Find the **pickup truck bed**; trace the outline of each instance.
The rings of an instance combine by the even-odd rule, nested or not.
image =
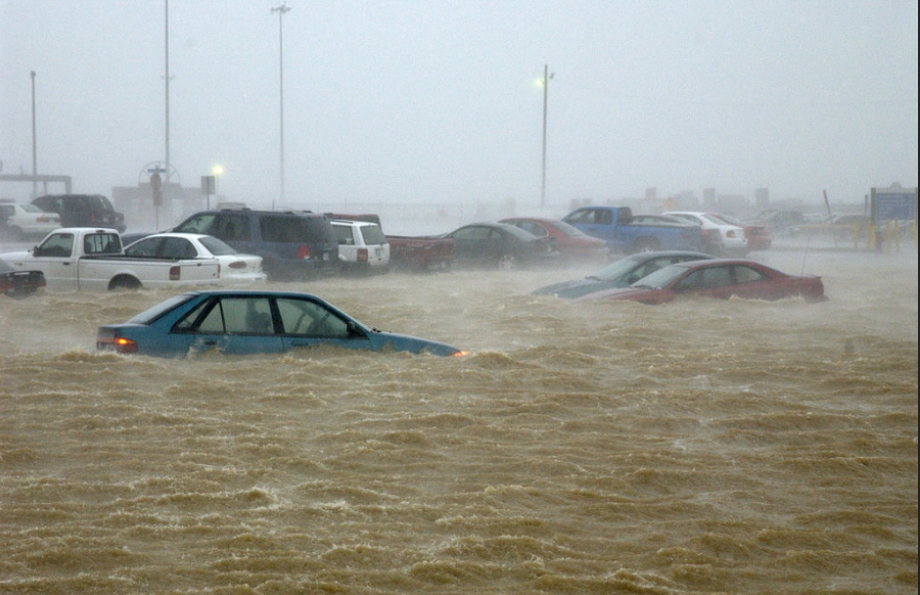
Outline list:
[[[454,239],[434,236],[395,236],[387,235],[387,240],[390,245],[390,262],[392,266],[415,271],[425,271],[435,268],[450,268],[453,262],[456,251]]]

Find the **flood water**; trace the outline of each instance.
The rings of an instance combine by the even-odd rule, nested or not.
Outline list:
[[[577,276],[591,270],[401,274],[281,286],[317,293],[368,325],[454,344],[475,353],[467,359],[318,350],[277,357],[227,357],[212,353],[177,361],[94,353],[95,326],[125,320],[172,293],[49,294],[21,301],[0,300],[0,594],[530,594],[916,594],[918,585],[918,279],[916,249],[909,255],[774,251],[756,257],[785,271],[823,274],[829,302],[694,301],[654,307],[628,303],[576,304],[528,294],[542,284]]]

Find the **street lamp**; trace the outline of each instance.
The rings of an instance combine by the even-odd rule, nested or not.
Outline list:
[[[271,8],[271,13],[279,13],[279,65],[280,109],[280,195],[281,203],[283,206],[285,199],[285,182],[284,159],[284,129],[283,76],[283,15],[290,10],[283,2],[281,6]],[[272,210],[275,210],[274,199],[272,202]]]
[[[540,84],[543,88],[544,95],[543,108],[542,150],[542,172],[541,195],[541,207],[545,207],[546,187],[546,165],[547,143],[547,117],[548,95],[549,80],[555,75],[548,72],[548,65],[544,66],[544,77],[540,80]]]

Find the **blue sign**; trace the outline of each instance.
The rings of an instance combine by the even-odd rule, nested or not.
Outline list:
[[[876,217],[876,222],[892,220],[900,220],[904,221],[917,219],[917,192],[882,192],[876,191],[874,194],[874,210]]]

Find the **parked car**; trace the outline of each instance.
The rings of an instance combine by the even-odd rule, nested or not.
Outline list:
[[[179,259],[216,259],[220,265],[219,276],[221,284],[234,283],[255,283],[264,282],[267,276],[262,270],[262,257],[256,255],[242,254],[221,240],[209,235],[176,233],[162,233],[152,235],[135,242],[125,248],[125,255],[130,258]]]
[[[364,221],[350,220],[333,220],[331,223],[337,235],[339,247],[339,259],[347,269],[357,272],[366,273],[372,271],[386,271],[390,261],[390,245],[378,224]]]
[[[0,237],[7,238],[13,241],[21,241],[31,237],[43,237],[52,231],[61,227],[61,217],[56,213],[45,212],[31,203],[5,202],[0,202]]]
[[[43,211],[56,213],[61,217],[61,227],[100,227],[116,229],[120,234],[126,230],[124,215],[116,210],[108,198],[102,195],[78,194],[63,194],[61,195],[46,195],[35,198],[30,202]]]
[[[694,297],[704,297],[728,299],[733,297],[766,300],[800,297],[809,302],[825,301],[823,282],[819,276],[807,275],[789,275],[751,260],[741,259],[711,259],[671,265],[649,275],[626,288],[591,293],[573,300],[579,302],[597,300],[630,300],[655,305],[681,298]]]
[[[397,268],[414,271],[428,271],[432,269],[447,269],[451,268],[456,252],[455,242],[451,238],[435,236],[403,236],[384,233],[389,249],[389,265]],[[326,213],[327,218],[331,220],[361,221],[377,224],[383,230],[379,216],[371,213],[358,214]]]
[[[340,271],[338,240],[335,230],[325,216],[304,211],[265,211],[245,209],[225,209],[200,212],[191,216],[170,231],[211,235],[225,242],[242,253],[259,255],[263,258],[263,268],[271,281],[304,280]]]
[[[679,224],[655,221],[642,223],[635,222],[631,209],[627,207],[603,206],[580,207],[567,215],[562,220],[590,235],[606,241],[613,252],[630,253],[645,251],[672,250],[702,250],[702,233],[698,225],[690,223]]]
[[[745,254],[749,251],[748,244],[743,227],[727,223],[710,213],[703,212],[671,211],[663,214],[680,218],[700,226],[703,232],[704,245],[704,251],[710,252],[716,255],[720,255],[724,253],[739,254]]]
[[[97,333],[97,349],[147,355],[182,357],[191,352],[214,350],[228,354],[279,353],[325,345],[356,349],[405,351],[415,353],[426,352],[441,356],[463,356],[466,352],[446,344],[414,337],[378,331],[362,324],[323,300],[313,295],[292,292],[224,290],[220,291],[194,291],[175,296],[141,313],[124,323],[100,326]]]
[[[499,223],[507,223],[520,228],[537,237],[549,237],[554,239],[562,258],[570,262],[593,261],[603,261],[609,258],[610,250],[606,242],[598,238],[590,236],[573,226],[562,221],[542,218],[520,217],[502,219]]]
[[[540,288],[533,292],[536,295],[550,295],[567,299],[573,299],[595,292],[618,288],[625,288],[652,273],[671,264],[700,260],[713,259],[711,255],[700,252],[666,251],[662,252],[643,252],[624,257],[612,263],[591,275],[582,279],[553,284]]]
[[[32,295],[46,287],[46,281],[43,272],[39,270],[18,270],[0,259],[0,294],[6,295],[15,299],[20,299]]]
[[[97,228],[60,228],[47,235],[40,244],[31,250],[0,254],[0,259],[18,271],[40,270],[44,275],[50,291],[100,291],[120,289],[158,288],[220,283],[220,264],[216,258],[180,257],[154,258],[129,258],[124,253],[119,233],[115,229]]]
[[[512,270],[520,266],[550,263],[558,259],[560,254],[551,237],[539,238],[515,226],[502,223],[477,223],[464,226],[445,235],[456,243],[456,261],[473,266],[497,267],[501,270]]]
[[[713,215],[729,224],[738,226],[743,228],[748,242],[747,247],[749,251],[762,250],[769,249],[772,245],[772,238],[769,227],[762,225],[758,225],[746,223],[734,216],[725,214],[718,214]]]

